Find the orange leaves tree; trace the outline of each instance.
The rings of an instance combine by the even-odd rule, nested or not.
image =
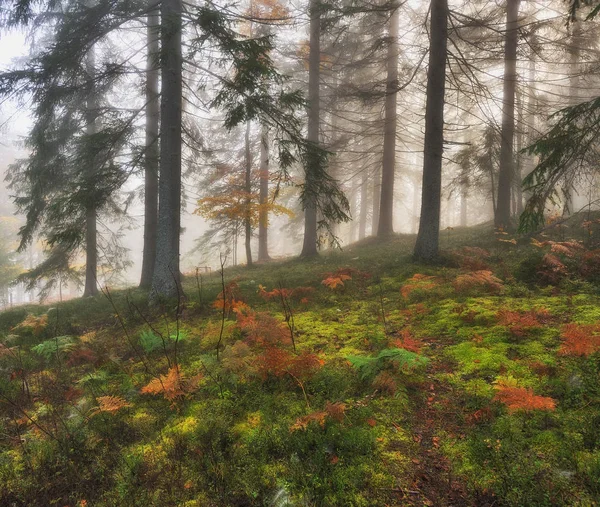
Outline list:
[[[242,179],[242,167],[239,172],[231,166],[231,173],[221,180],[219,186],[213,195],[199,199],[194,214],[201,216],[211,222],[214,226],[205,234],[205,238],[214,240],[218,237],[220,241],[231,244],[241,232],[244,222],[248,219],[252,228],[258,227],[261,217],[270,215],[294,217],[294,212],[276,202],[277,194],[276,190],[272,191],[270,198],[266,202],[261,202],[259,193],[254,191],[248,192],[245,188]],[[258,178],[255,171],[253,173],[253,187]]]

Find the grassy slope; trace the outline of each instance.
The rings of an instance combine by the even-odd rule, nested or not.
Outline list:
[[[165,308],[160,316],[146,307],[144,295],[134,291],[66,302],[57,307],[19,308],[0,314],[0,331],[9,346],[20,344],[21,363],[15,365],[9,353],[0,358],[3,378],[0,388],[6,407],[0,440],[0,504],[75,505],[83,499],[93,505],[303,505],[593,505],[600,492],[600,418],[597,358],[559,356],[561,328],[565,323],[595,324],[600,318],[595,286],[581,282],[541,290],[513,279],[515,271],[528,279],[524,256],[533,254],[531,248],[499,243],[485,227],[444,232],[441,247],[480,246],[490,250],[489,265],[504,284],[502,288],[472,285],[457,293],[454,283],[465,272],[455,267],[416,266],[410,260],[413,237],[398,236],[383,243],[372,240],[307,261],[290,260],[261,266],[225,270],[226,283],[236,279],[236,295],[258,315],[245,324],[227,318],[220,361],[214,353],[220,334],[220,312],[212,306],[222,288],[218,273],[203,278],[201,291],[193,277],[184,282],[188,300],[177,325],[174,308]],[[307,301],[292,300],[298,352],[306,364],[294,361],[278,298],[267,300],[259,296],[259,284],[269,289],[313,287]],[[201,374],[198,386],[179,385],[189,395],[174,401],[140,391],[165,373],[176,360],[187,379]],[[552,397],[557,409],[510,411],[495,399],[497,385],[530,390],[528,395]],[[347,358],[376,357],[382,350],[417,349],[428,361],[425,367],[410,353],[374,363],[374,373],[352,367]],[[329,290],[320,280],[340,268],[351,268],[372,275],[364,281],[358,272],[344,286]],[[139,335],[150,330],[146,318],[157,334],[172,335],[181,330],[179,346],[150,339],[144,353]],[[51,340],[47,358],[29,348],[62,334],[75,337],[57,354]],[[28,315],[48,313],[48,325],[36,335],[31,328],[11,329]],[[96,410],[103,396],[117,396],[127,404],[113,412]],[[284,374],[271,350],[290,355]],[[25,371],[30,395],[23,392],[23,378],[14,371]],[[416,273],[435,277],[407,282]],[[263,344],[270,339],[278,339],[277,348]],[[530,397],[526,402],[537,404],[541,398]]]

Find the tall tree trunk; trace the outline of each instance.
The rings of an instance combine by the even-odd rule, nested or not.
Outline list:
[[[460,226],[465,228],[468,224],[467,222],[468,200],[468,185],[462,182],[460,189]]]
[[[377,235],[381,237],[393,234],[393,216],[396,145],[397,115],[398,73],[400,8],[396,0],[392,7],[388,37],[389,43],[387,54],[387,80],[385,106],[384,133],[383,156],[380,205]]]
[[[514,172],[514,144],[515,122],[515,98],[517,75],[518,19],[520,0],[507,0],[507,12],[504,67],[503,98],[500,164],[498,182],[498,194],[496,207],[495,222],[496,227],[510,228],[510,221],[511,188]]]
[[[358,236],[359,240],[365,239],[366,235],[366,230],[368,207],[368,174],[366,170],[363,170],[361,181],[360,190],[360,201],[359,224],[359,231]]]
[[[445,90],[447,47],[447,36],[448,0],[431,0],[430,48],[426,98],[424,153],[422,193],[421,213],[419,228],[414,252],[415,258],[422,260],[429,261],[438,257],[439,243],[443,145]]]
[[[159,10],[153,10],[148,14],[147,25],[146,93],[145,157],[144,208],[144,237],[142,267],[140,284],[141,288],[151,288],[156,256],[158,205],[159,135],[160,102],[159,95],[159,71],[157,66],[159,57]]]
[[[182,50],[181,41],[182,7],[181,0],[162,0],[161,5],[161,101],[159,199],[156,260],[152,283],[153,298],[162,297],[174,297],[181,295],[180,272],[180,229],[181,207],[181,152],[182,130]]]
[[[520,216],[523,211],[522,173],[523,157],[521,153],[520,153],[523,148],[524,136],[524,104],[522,88],[518,86],[516,93],[517,115],[516,151],[515,158],[515,169],[513,181],[513,193],[515,204],[514,211],[517,216]]]
[[[245,191],[246,195],[244,224],[245,230],[245,249],[247,266],[252,266],[253,262],[251,248],[252,229],[251,216],[251,197],[252,191],[251,176],[252,162],[250,144],[251,121],[247,122],[245,137]]]
[[[580,62],[582,39],[582,32],[581,21],[577,19],[572,22],[572,32],[568,49],[569,55],[569,71],[570,75],[569,80],[569,106],[577,105],[580,101],[579,89],[580,83]],[[568,216],[573,213],[574,199],[574,191],[572,178],[567,177],[563,184],[563,191],[565,203],[563,209],[563,216]]]
[[[97,267],[98,258],[97,239],[97,211],[95,199],[91,199],[86,206],[85,245],[85,251],[86,263],[85,274],[84,297],[98,295]],[[87,102],[86,109],[86,128],[88,136],[94,136],[97,132],[98,98],[94,89],[93,89]],[[93,80],[95,76],[95,49],[92,47],[89,51],[86,60],[86,71],[90,79]],[[86,169],[87,174],[91,180],[93,180],[97,162],[94,157],[89,160],[89,165]],[[95,89],[95,84],[91,86]]]
[[[320,13],[320,0],[310,0],[309,8],[310,14],[310,25],[309,29],[310,35],[308,99],[309,97],[308,116],[308,141],[317,146],[319,142],[320,110],[320,37],[321,26]],[[304,240],[301,257],[310,257],[318,254],[317,243],[317,197],[314,193],[307,196],[305,207]],[[305,177],[309,185],[310,179],[314,177],[311,165],[315,163],[317,158],[314,154],[308,160]]]
[[[419,176],[415,170],[413,178],[414,178],[413,185],[413,211],[411,231],[413,234],[417,234],[420,219],[419,215],[420,209],[420,203],[419,199],[421,196],[419,185]]]
[[[371,235],[373,236],[377,235],[379,220],[380,208],[381,186],[381,168],[379,164],[377,164],[373,178],[372,193],[372,216]]]
[[[358,188],[356,176],[355,174],[351,179],[351,187],[350,192],[348,197],[350,205],[350,212],[352,220],[348,223],[348,239],[347,243],[350,244],[354,242],[356,237],[357,227],[358,219],[357,221],[358,209]]]
[[[269,261],[270,257],[268,251],[268,235],[269,215],[267,207],[269,198],[269,157],[268,130],[266,126],[263,126],[261,135],[260,152],[260,177],[259,200],[260,204],[259,219],[259,239],[258,262],[264,262]]]

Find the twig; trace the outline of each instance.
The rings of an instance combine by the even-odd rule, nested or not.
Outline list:
[[[225,321],[226,313],[226,290],[224,276],[224,267],[226,258],[224,258],[220,253],[220,269],[222,289],[222,302],[223,304],[220,330],[219,337],[216,347],[216,353],[217,361],[219,361],[219,352],[223,336],[224,330]]]

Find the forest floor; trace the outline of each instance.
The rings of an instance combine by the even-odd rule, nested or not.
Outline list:
[[[287,260],[217,273],[184,279],[185,303],[150,308],[139,290],[107,292],[97,297],[44,306],[19,307],[0,314],[0,505],[119,506],[398,506],[597,505],[600,499],[600,262],[589,225],[584,238],[579,229],[554,231],[536,239],[518,239],[485,226],[443,232],[444,261],[436,266],[415,265],[410,256],[415,237],[398,235],[383,242],[372,239],[308,260]]]

